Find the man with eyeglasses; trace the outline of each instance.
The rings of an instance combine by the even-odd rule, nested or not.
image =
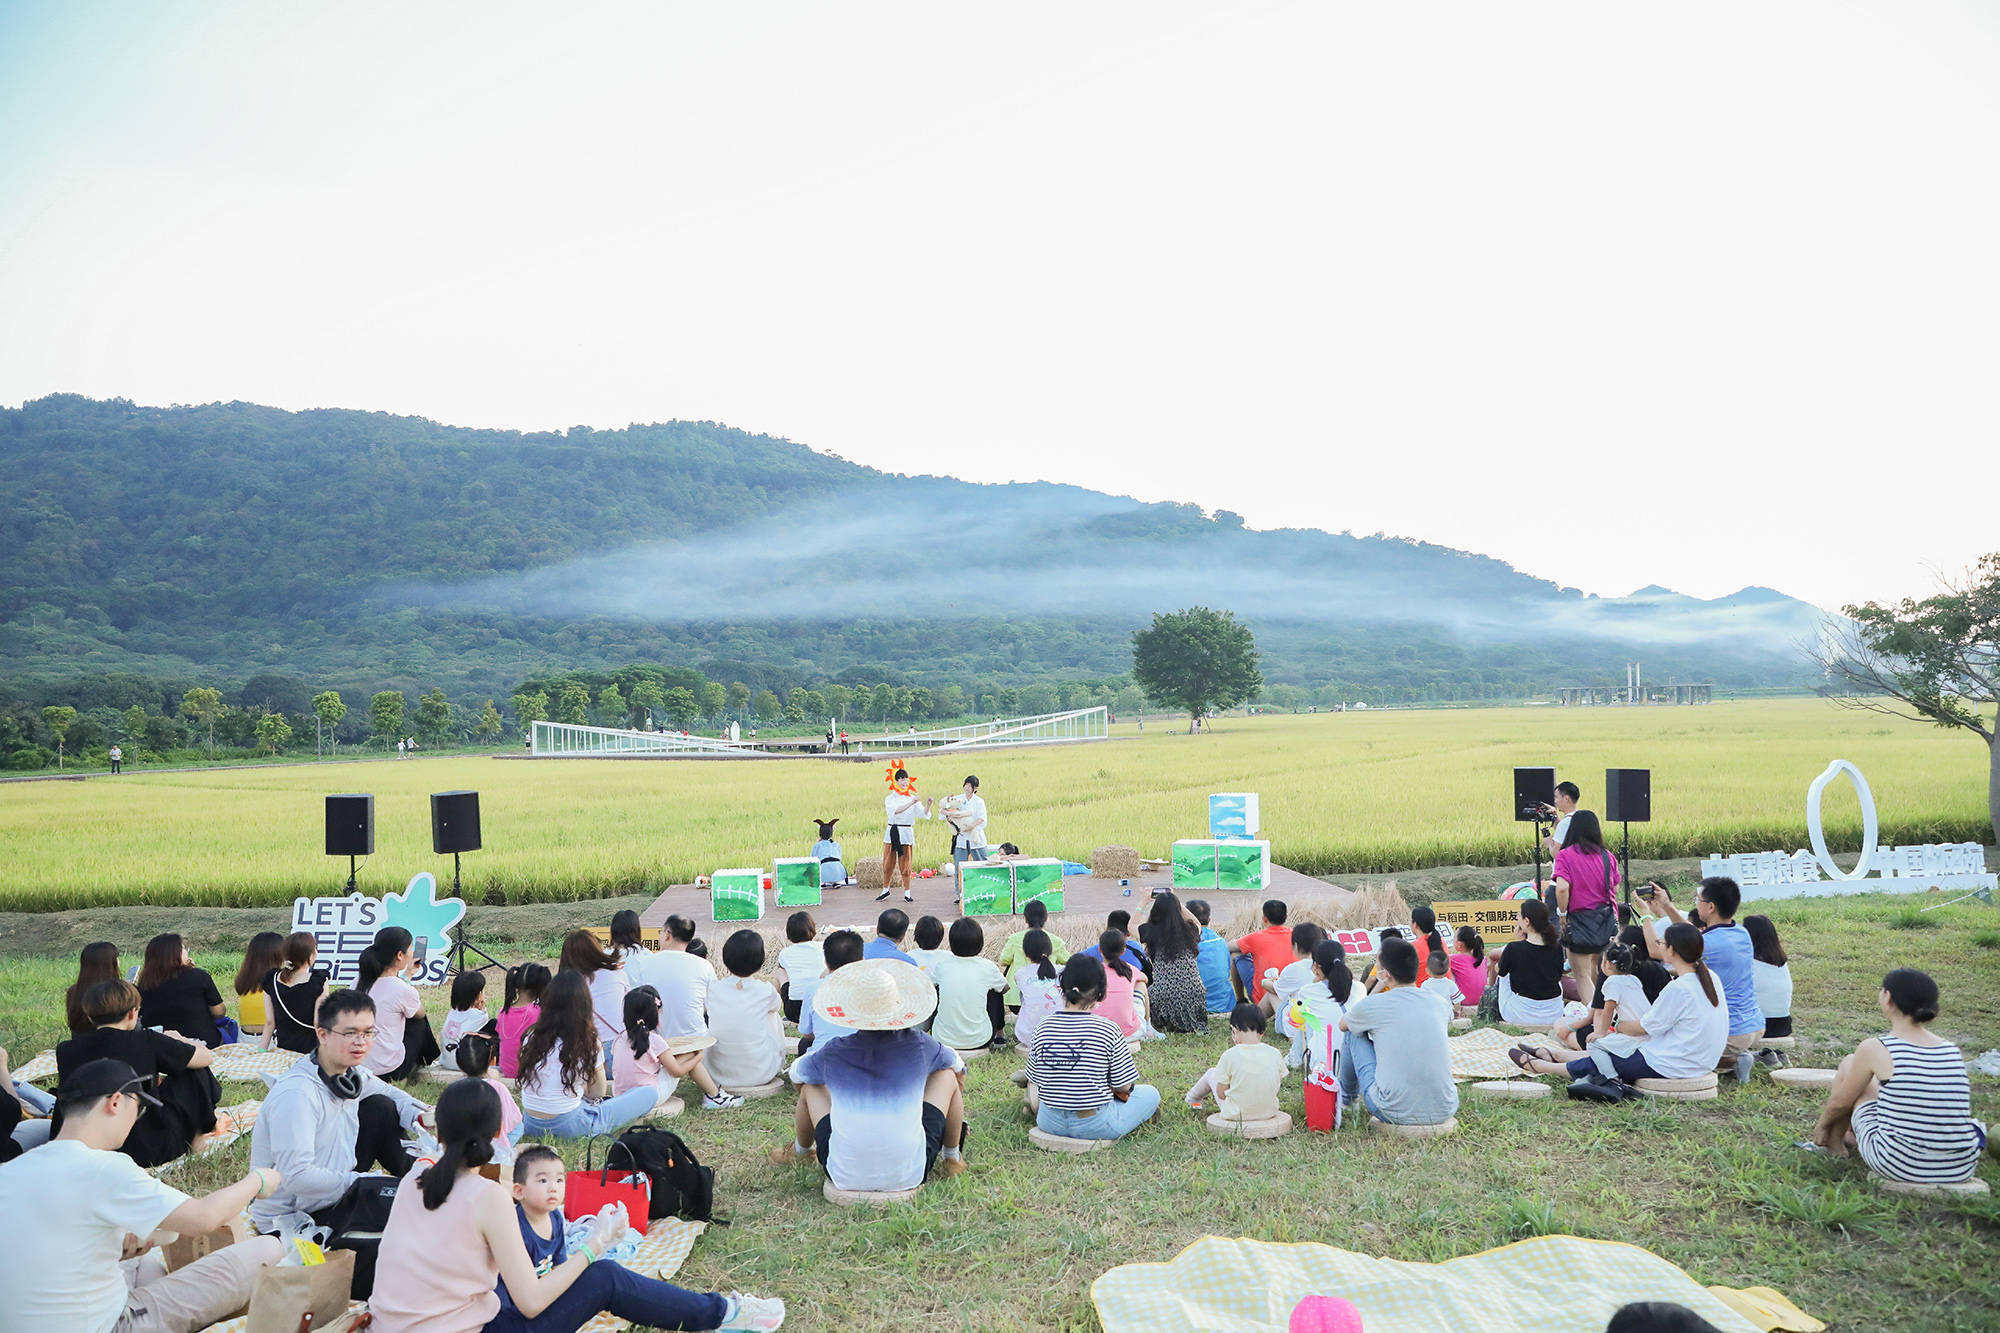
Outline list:
[[[414,1165],[404,1143],[404,1132],[418,1126],[429,1130],[428,1107],[361,1067],[377,1033],[375,1007],[370,997],[344,988],[325,997],[316,1014],[317,1049],[275,1079],[252,1132],[251,1166],[273,1169],[284,1177],[282,1187],[250,1207],[250,1222],[261,1232],[277,1231],[285,1221],[331,1227],[336,1241],[365,1194],[366,1173],[375,1168],[398,1180]],[[356,1294],[372,1284],[372,1263],[357,1259]]]
[[[0,1323],[18,1333],[191,1333],[239,1310],[247,1303],[261,1268],[278,1263],[282,1250],[276,1238],[258,1237],[224,1247],[168,1275],[152,1251],[158,1231],[196,1236],[224,1225],[254,1199],[282,1184],[267,1168],[197,1199],[154,1178],[119,1150],[146,1106],[159,1106],[130,1064],[102,1058],[74,1068],[56,1093],[64,1123],[57,1137],[0,1168],[0,1216],[8,1220],[8,1238],[0,1247]]]

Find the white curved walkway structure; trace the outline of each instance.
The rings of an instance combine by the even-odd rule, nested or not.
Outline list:
[[[537,721],[531,729],[531,758],[728,758],[761,759],[805,757],[798,745],[810,743],[809,738],[783,738],[765,742],[727,740],[665,732],[651,732]],[[945,753],[1034,745],[1108,740],[1108,709],[1099,707],[922,731],[854,738],[848,758],[889,753]]]

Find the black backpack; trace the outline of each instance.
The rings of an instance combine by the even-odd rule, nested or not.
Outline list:
[[[706,1222],[711,1221],[714,1198],[714,1169],[701,1165],[686,1143],[672,1131],[647,1127],[633,1127],[620,1134],[606,1155],[607,1167],[621,1150],[634,1169],[646,1175],[650,1182],[649,1220],[675,1216]]]

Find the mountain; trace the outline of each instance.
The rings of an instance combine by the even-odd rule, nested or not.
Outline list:
[[[1119,675],[1129,667],[1129,635],[1154,613],[1199,602],[1235,610],[1256,628],[1269,682],[1373,700],[1518,697],[1566,684],[1622,684],[1624,661],[1643,660],[1648,681],[1709,680],[1726,687],[1780,687],[1803,679],[1795,644],[1819,623],[1815,608],[1764,588],[1705,602],[1657,586],[1607,600],[1530,577],[1495,559],[1413,540],[1312,530],[1248,531],[1238,517],[1185,504],[1149,504],[1057,484],[974,485],[949,478],[885,474],[790,442],[701,421],[535,433],[462,429],[418,418],[345,410],[293,412],[240,403],[154,408],[57,394],[0,412],[0,665],[14,682],[119,670],[206,683],[280,672],[348,688],[445,688],[455,696],[504,695],[524,676],[637,661],[744,666],[776,688],[838,678],[988,685]]]

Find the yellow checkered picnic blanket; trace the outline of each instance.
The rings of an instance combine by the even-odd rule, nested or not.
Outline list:
[[[1432,1333],[1445,1328],[1476,1328],[1485,1333],[1600,1333],[1616,1309],[1631,1301],[1670,1301],[1686,1306],[1726,1333],[1761,1333],[1678,1267],[1637,1246],[1551,1235],[1436,1264],[1395,1261],[1314,1244],[1279,1244],[1209,1236],[1196,1242],[1166,1264],[1127,1264],[1108,1271],[1093,1284],[1092,1297],[1106,1333],[1153,1333],[1161,1329],[1201,1329],[1208,1333],[1284,1333],[1294,1305],[1311,1294],[1342,1296],[1357,1306],[1368,1333]]]
[[[638,1254],[624,1262],[626,1267],[642,1275],[669,1281],[678,1271],[708,1223],[676,1218],[666,1218],[651,1222],[645,1235],[639,1238]],[[630,1327],[629,1322],[604,1312],[582,1325],[578,1333],[609,1333]],[[248,1316],[239,1316],[210,1326],[204,1333],[244,1333]],[[357,1301],[350,1309],[357,1311],[366,1307]]]
[[[1486,1080],[1522,1077],[1523,1072],[1506,1057],[1507,1050],[1521,1040],[1491,1028],[1480,1028],[1449,1038],[1452,1072],[1454,1080]]]
[[[282,1050],[267,1052],[245,1042],[215,1047],[215,1058],[209,1069],[220,1081],[255,1082],[267,1074],[274,1076],[283,1073],[301,1058],[297,1053]],[[23,1081],[38,1083],[55,1077],[58,1071],[54,1050],[44,1050],[13,1072],[15,1077]]]

